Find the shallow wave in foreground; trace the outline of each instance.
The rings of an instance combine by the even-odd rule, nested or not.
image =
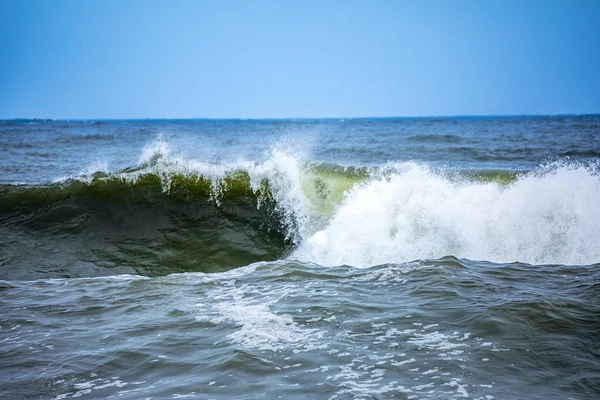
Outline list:
[[[31,282],[0,282],[0,307],[3,317],[0,346],[5,374],[12,377],[0,389],[2,397],[63,399],[68,398],[233,398],[244,392],[246,398],[278,397],[305,399],[308,393],[317,398],[392,398],[457,399],[522,398],[523,392],[532,398],[597,399],[598,351],[598,264],[590,266],[532,268],[525,264],[495,264],[447,258],[386,265],[365,269],[321,266],[290,261],[263,262],[221,273],[186,273],[148,279],[137,277],[39,280]]]

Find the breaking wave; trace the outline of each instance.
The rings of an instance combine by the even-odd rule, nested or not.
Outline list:
[[[144,149],[135,166],[114,172],[99,164],[74,177],[61,178],[51,184],[31,186],[5,185],[0,188],[0,229],[5,237],[4,278],[22,277],[19,271],[29,271],[30,277],[51,276],[85,276],[112,273],[133,273],[155,275],[186,271],[221,271],[255,262],[287,258],[325,265],[348,265],[361,267],[449,256],[498,262],[522,262],[536,264],[590,264],[600,260],[600,179],[596,163],[583,164],[567,160],[556,161],[529,172],[445,170],[411,162],[372,167],[346,167],[303,160],[288,151],[275,150],[261,162],[212,163],[173,155],[168,143],[159,139]],[[34,271],[23,266],[38,263],[45,266]],[[52,253],[58,253],[54,265]]]

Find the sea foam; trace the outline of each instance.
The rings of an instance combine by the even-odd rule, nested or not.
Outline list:
[[[594,165],[584,165],[564,161],[554,163],[522,176],[510,185],[469,181],[434,172],[429,167],[410,163],[398,165],[397,172],[373,177],[368,182],[358,184],[348,192],[325,228],[317,231],[303,240],[293,254],[293,258],[329,265],[345,264],[362,267],[450,255],[463,258],[503,262],[586,264],[596,262],[600,257],[600,181]]]

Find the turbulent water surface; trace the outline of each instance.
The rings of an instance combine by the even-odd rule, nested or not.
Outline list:
[[[597,399],[600,393],[600,116],[563,116],[547,117],[285,120],[76,121],[0,120],[0,397],[20,399],[111,398],[136,399],[190,398],[397,399]]]

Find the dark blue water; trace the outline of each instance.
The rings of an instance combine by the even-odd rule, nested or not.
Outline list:
[[[549,160],[567,156],[580,160],[588,160],[600,156],[598,149],[600,125],[600,116],[563,116],[551,117],[404,118],[327,120],[206,120],[64,121],[30,120],[0,121],[0,148],[4,155],[0,161],[1,180],[6,183],[51,181],[59,177],[72,175],[105,163],[112,170],[119,170],[136,164],[142,148],[160,136],[185,157],[215,162],[236,160],[241,157],[250,160],[262,160],[273,147],[293,148],[300,155],[312,160],[344,165],[377,165],[391,161],[420,161],[432,164],[460,168],[489,169],[532,169]]]

